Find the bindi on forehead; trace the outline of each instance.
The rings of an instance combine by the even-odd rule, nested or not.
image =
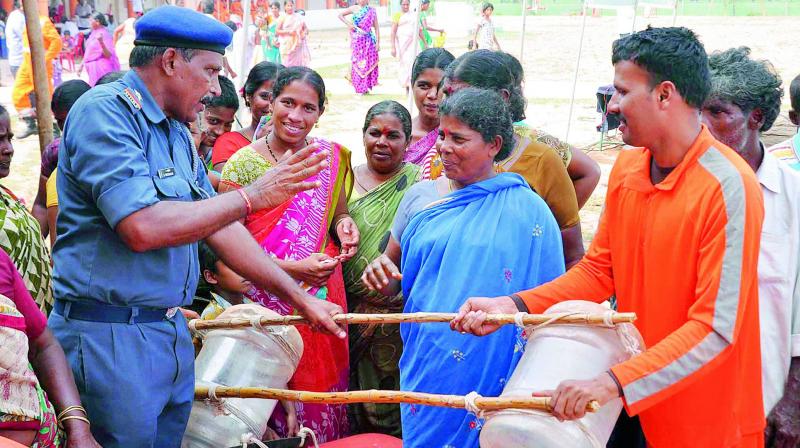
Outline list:
[[[369,127],[370,132],[380,132],[382,135],[387,136],[393,133],[402,132],[400,127],[396,126],[396,124],[389,123],[385,122],[377,122],[373,124]]]

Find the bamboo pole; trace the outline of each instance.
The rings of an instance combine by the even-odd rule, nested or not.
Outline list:
[[[673,15],[672,26],[674,27],[676,26],[678,11],[678,6],[679,0],[675,0],[673,8]]]
[[[325,393],[254,387],[227,387],[219,386],[213,391],[216,398],[252,398],[282,400],[309,403],[342,404],[349,403],[415,404],[465,409],[467,398],[459,395],[442,395],[416,392],[376,390]],[[551,412],[550,397],[513,396],[503,397],[482,397],[478,396],[474,400],[475,407],[483,411],[493,411],[507,409],[525,409]],[[212,398],[210,388],[206,386],[197,386],[195,390],[195,400],[201,400]],[[599,402],[592,400],[587,406],[587,411],[596,413],[600,408]]]
[[[251,0],[242,0],[241,2],[243,10],[242,24],[243,23],[242,29],[244,36],[242,40],[241,58],[239,61],[235,61],[238,65],[240,79],[242,80],[240,85],[244,86],[245,81],[248,76],[249,70],[249,64],[250,62],[247,57],[247,48],[251,43],[250,41],[249,28],[252,22],[251,19]],[[260,48],[254,48],[254,51],[260,51]]]
[[[369,314],[339,314],[332,317],[337,324],[387,324],[410,323],[448,323],[456,317],[455,313],[421,313]],[[553,313],[549,314],[525,314],[522,318],[523,325],[536,325],[548,322],[554,324],[605,325],[607,315],[598,313]],[[202,320],[196,319],[189,321],[189,328],[193,331],[219,329],[246,328],[253,326],[253,320],[242,318],[228,319]],[[258,319],[261,326],[277,326],[307,324],[306,318],[298,315],[288,315],[286,316],[263,316]],[[516,323],[514,314],[488,314],[485,322],[503,325]],[[636,319],[636,313],[625,313],[611,312],[610,321],[615,324],[630,323]]]
[[[34,0],[22,0],[26,24],[27,35],[30,47],[34,90],[36,94],[36,104],[30,106],[36,108],[36,115],[40,148],[40,154],[44,149],[53,139],[52,115],[50,109],[50,85],[46,68],[45,53],[41,25],[39,19],[38,2]]]
[[[577,84],[582,53],[582,49],[586,25],[586,17],[588,9],[586,2],[588,0],[582,0],[582,7],[583,15],[576,62],[575,71],[574,73],[571,97],[568,115],[568,121],[564,141],[567,142],[569,141],[570,132],[576,93],[577,88]]]
[[[414,12],[415,21],[413,39],[414,43],[412,44],[414,60],[416,60],[416,58],[420,52],[419,45],[420,47],[420,39],[421,25],[420,21],[421,11],[421,0],[415,0],[411,2],[409,8],[417,8],[410,11]],[[409,111],[414,112],[416,107],[413,90],[413,85],[410,85],[407,93],[408,109]],[[410,80],[410,73],[409,78]]]
[[[524,60],[524,52],[526,33],[527,4],[527,0],[521,0],[522,10],[522,23],[521,28],[520,51],[520,55],[519,60],[522,61]]]

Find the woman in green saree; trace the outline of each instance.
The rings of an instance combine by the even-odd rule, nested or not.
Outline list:
[[[265,60],[277,64],[281,64],[281,56],[276,32],[278,21],[281,15],[280,12],[281,4],[276,1],[271,3],[270,8],[270,12],[266,19],[266,34],[261,42],[263,54]]]
[[[53,304],[50,258],[50,254],[41,233],[39,223],[20,200],[5,186],[0,183],[0,248],[9,255],[20,273],[30,294],[42,311],[48,314]],[[0,181],[10,175],[10,167],[14,152],[12,141],[13,134],[8,113],[4,107],[0,106]]]
[[[419,165],[402,162],[411,137],[411,117],[407,109],[395,101],[383,101],[376,104],[368,111],[363,128],[363,139],[368,163],[354,168],[355,187],[347,207],[362,235],[357,254],[342,266],[349,311],[356,313],[387,313],[402,312],[403,304],[401,295],[387,297],[368,289],[360,280],[366,266],[383,252],[388,241],[392,222],[398,206],[406,190],[417,181],[420,171]],[[388,324],[374,325],[350,325],[350,390],[380,389],[399,390],[399,375],[398,362],[403,348],[398,325]],[[354,404],[349,408],[352,433],[378,432],[401,437],[400,406],[389,404],[367,404]]]

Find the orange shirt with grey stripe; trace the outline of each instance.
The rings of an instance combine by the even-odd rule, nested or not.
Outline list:
[[[625,406],[630,415],[638,414],[650,447],[722,447],[763,445],[764,414],[762,405],[757,284],[757,266],[761,228],[764,212],[760,188],[754,172],[734,151],[716,141],[705,126],[681,162],[661,183],[654,186],[650,178],[651,153],[643,148],[621,152],[611,174],[605,208],[595,237],[584,259],[564,275],[547,284],[519,294],[532,312],[541,312],[556,302],[572,299],[603,301],[615,293],[620,310],[637,312],[637,324],[648,348],[644,353],[611,368],[623,388]]]

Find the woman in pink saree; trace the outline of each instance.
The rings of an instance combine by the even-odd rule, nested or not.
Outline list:
[[[88,76],[90,85],[94,86],[99,79],[104,75],[110,72],[120,70],[120,64],[116,54],[111,33],[107,29],[108,24],[103,14],[98,13],[94,16],[91,26],[92,30],[85,43],[85,50],[83,64]]]
[[[325,87],[321,77],[314,71],[305,67],[291,67],[280,71],[273,88],[273,129],[267,137],[241,149],[228,160],[222,172],[220,192],[240,188],[251,183],[273,167],[284,154],[311,145],[328,154],[328,168],[307,180],[319,182],[317,188],[299,193],[292,199],[274,209],[253,213],[246,218],[245,225],[266,252],[312,296],[340,305],[346,311],[346,302],[341,264],[354,256],[358,250],[359,232],[347,209],[347,198],[352,189],[353,181],[349,150],[324,138],[306,138],[324,109]],[[308,326],[297,326],[304,341],[304,351],[297,370],[289,383],[291,389],[324,392],[347,391],[349,375],[349,355],[347,341],[312,331]],[[296,403],[297,422],[314,430],[320,442],[335,440],[348,434],[349,426],[345,405],[308,404]],[[266,291],[257,289],[248,294],[248,298],[283,315],[294,314],[295,310],[286,302]],[[286,418],[281,408],[276,408],[271,425],[280,437],[288,436]]]
[[[368,0],[358,0],[357,4],[340,12],[339,19],[350,28],[351,48],[351,82],[357,94],[366,94],[378,83],[379,69],[378,65],[380,45],[380,34],[377,13],[374,7],[369,6]],[[352,14],[352,24],[344,17]]]
[[[295,8],[294,0],[285,0],[284,7],[285,14],[278,21],[276,29],[276,34],[280,43],[280,49],[282,62],[286,67],[301,66],[308,67],[310,64],[310,54],[307,42],[308,30],[303,16],[295,12]]]

